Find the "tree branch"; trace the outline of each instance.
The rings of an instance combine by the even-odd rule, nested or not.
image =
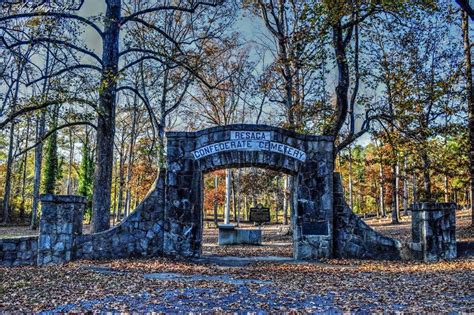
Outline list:
[[[166,63],[166,61],[155,56],[143,56],[145,57],[140,57],[140,58],[126,65],[119,70],[119,73],[123,73],[125,71],[129,68],[146,60],[154,60],[164,64]],[[179,66],[175,66],[173,67],[169,66],[170,69],[178,67]],[[129,52],[130,52],[130,50],[126,51]]]
[[[120,25],[123,25],[128,22],[139,16],[144,14],[162,11],[169,10],[179,11],[191,13],[194,13],[199,6],[203,5],[208,6],[215,7],[222,4],[224,0],[217,0],[212,2],[202,1],[196,1],[192,6],[188,8],[174,5],[164,5],[150,8],[138,11],[128,16],[122,17],[121,22],[120,20]]]
[[[16,158],[36,147],[40,144],[55,132],[62,129],[69,127],[81,125],[86,125],[90,126],[95,129],[98,129],[95,125],[91,123],[86,121],[81,121],[83,122],[78,122],[68,123],[57,127],[51,130],[47,133],[37,142],[33,145],[23,150],[16,154],[14,158]]]
[[[103,65],[102,60],[98,55],[92,52],[63,40],[59,40],[45,37],[40,37],[29,40],[23,41],[18,41],[10,45],[7,42],[3,36],[0,37],[1,42],[5,45],[6,48],[11,49],[21,45],[34,45],[40,43],[49,43],[58,45],[62,45],[76,50],[82,53],[90,56],[94,58],[101,65]]]
[[[83,23],[91,27],[103,38],[104,36],[103,32],[98,25],[85,18],[78,15],[60,12],[34,12],[32,13],[23,13],[0,17],[0,22],[16,19],[24,18],[41,17],[53,17],[69,19],[74,19]]]
[[[191,78],[187,78],[189,79],[187,80],[184,88],[182,93],[180,95],[175,103],[169,108],[165,111],[164,116],[165,117],[166,117],[180,105],[184,97],[187,92],[188,88],[192,81]]]
[[[82,103],[88,105],[96,110],[96,105],[92,102],[85,99],[78,98],[72,97],[74,98],[62,99],[46,101],[38,105],[23,108],[11,114],[2,122],[0,122],[0,129],[4,128],[7,124],[19,116],[34,111],[43,109],[53,105],[59,105],[65,103]]]
[[[155,56],[160,54],[155,51],[147,49],[136,48],[132,48],[123,52],[122,55],[127,53],[134,52],[139,52],[148,54],[152,54],[143,57],[127,65],[120,70],[121,73],[127,68],[142,61],[147,59],[156,60],[160,62],[165,64],[166,62]],[[168,56],[163,56],[159,56],[170,60],[177,65],[187,70],[207,87],[211,89],[215,89],[220,83],[220,82],[214,85],[212,85],[205,80],[198,72],[189,65],[181,61],[176,58],[172,58]]]
[[[381,4],[381,0],[378,0],[374,2],[376,3],[371,3],[371,6],[365,14],[360,15],[356,18],[351,20],[346,23],[341,25],[343,29],[349,28],[361,23],[362,22],[373,14],[374,14],[376,10],[379,6]]]
[[[136,17],[129,20],[135,22],[142,24],[147,27],[151,29],[152,29],[160,34],[172,43],[179,52],[184,55],[185,53],[181,50],[180,43],[179,43],[173,38],[165,32],[165,31],[158,27],[143,20],[144,19],[136,18]]]
[[[102,69],[94,65],[80,64],[81,65],[76,65],[65,68],[51,74],[42,76],[34,80],[27,83],[28,84],[25,85],[30,86],[40,81],[54,77],[58,76],[76,69],[90,69],[95,70],[100,72],[103,70]]]
[[[129,86],[122,86],[118,88],[117,87],[117,92],[125,90],[127,90],[131,91],[137,95],[142,101],[147,109],[152,125],[154,128],[158,128],[162,125],[158,122],[149,103],[137,89]]]

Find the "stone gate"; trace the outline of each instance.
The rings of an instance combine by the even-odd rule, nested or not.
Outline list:
[[[294,186],[294,208],[296,213],[292,216],[294,232],[294,257],[298,259],[307,259],[333,256],[333,141],[332,137],[305,135],[274,127],[258,125],[233,125],[222,127],[216,127],[196,132],[167,132],[167,159],[168,163],[167,182],[167,203],[164,216],[168,219],[169,228],[165,236],[166,252],[187,256],[199,256],[201,248],[203,191],[202,184],[204,173],[225,168],[258,167],[280,171],[293,176]]]
[[[50,215],[43,217],[39,237],[0,240],[0,265],[25,265],[64,262],[76,259],[104,259],[140,256],[145,257],[166,256],[191,258],[200,256],[203,224],[203,175],[214,170],[239,167],[258,167],[280,171],[292,176],[294,185],[292,202],[295,213],[292,213],[294,259],[312,259],[336,257],[348,258],[401,259],[400,242],[378,234],[353,213],[346,203],[340,178],[333,173],[334,163],[333,141],[331,137],[306,135],[283,129],[269,126],[240,124],[210,128],[195,132],[167,132],[166,167],[160,170],[158,178],[146,197],[132,213],[118,225],[106,231],[92,234],[82,234],[82,227],[74,222],[79,222],[83,215],[70,210],[81,208],[75,196],[45,197]],[[56,223],[51,221],[60,217]]]

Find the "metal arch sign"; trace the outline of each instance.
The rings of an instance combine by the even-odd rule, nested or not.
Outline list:
[[[278,153],[294,158],[302,162],[306,161],[306,153],[296,148],[279,142],[271,141],[272,132],[256,131],[231,131],[231,136],[229,140],[211,144],[197,149],[192,152],[194,159],[197,160],[219,152],[234,151],[266,151]]]

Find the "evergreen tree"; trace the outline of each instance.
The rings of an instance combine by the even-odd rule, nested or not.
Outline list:
[[[43,181],[43,189],[44,193],[50,194],[54,194],[56,190],[56,184],[59,173],[58,145],[57,144],[57,132],[53,132],[47,141],[45,161],[45,165]],[[51,129],[57,128],[57,112],[56,109],[53,116],[53,120],[51,125]]]
[[[89,142],[88,136],[86,136],[86,141],[85,141],[81,151],[82,153],[82,157],[80,165],[78,174],[79,180],[78,189],[78,193],[83,196],[87,198],[87,204],[86,213],[90,214],[91,210],[92,197],[93,191],[93,185],[94,163],[93,158]]]

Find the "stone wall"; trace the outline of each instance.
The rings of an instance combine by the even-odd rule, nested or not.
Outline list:
[[[35,265],[37,259],[38,241],[38,237],[34,236],[32,237],[18,237],[6,239],[0,239],[0,265],[7,266],[12,266]]]
[[[354,213],[347,204],[345,200],[343,187],[340,175],[336,173],[334,177],[335,224],[334,249],[336,257],[343,258],[371,259],[386,260],[397,260],[401,259],[401,249],[402,245],[399,241],[382,235],[376,232]]]
[[[117,258],[145,256],[158,256],[163,254],[164,236],[164,209],[165,185],[164,181],[166,172],[163,168],[160,172],[157,180],[147,195],[135,210],[123,222],[109,230],[103,232],[78,236],[76,241],[75,259],[98,259]]]
[[[82,235],[82,212],[78,211],[77,205],[84,201],[82,197],[76,196],[64,196],[46,195],[41,197],[42,207],[42,214],[40,222],[40,237],[23,237],[4,239],[0,239],[0,265],[10,266],[61,263],[76,259],[102,259],[145,256],[159,256],[163,254],[164,238],[164,202],[165,186],[164,182],[166,170],[162,169],[158,178],[148,194],[131,215],[118,225],[104,232]]]
[[[441,259],[453,259],[457,257],[456,230],[456,203],[441,203],[423,202],[412,205],[412,241],[409,246],[414,253],[414,257],[428,262],[437,261]]]
[[[196,132],[167,132],[167,168],[160,170],[158,178],[141,204],[120,224],[104,232],[82,235],[82,216],[77,207],[84,201],[81,197],[45,196],[42,200],[43,212],[40,225],[40,238],[17,238],[0,240],[0,263],[4,265],[22,265],[56,263],[66,262],[73,259],[103,259],[148,256],[197,257],[201,256],[203,187],[203,174],[214,170],[232,167],[260,167],[277,170],[292,175],[294,185],[293,212],[292,217],[294,244],[294,259],[316,259],[333,257],[367,259],[401,259],[401,245],[399,241],[383,236],[376,232],[355,215],[346,203],[340,176],[333,173],[333,140],[329,137],[309,136],[278,128],[259,125],[232,125],[212,128]],[[425,211],[426,214],[415,215],[415,245],[423,243],[429,255],[434,249],[442,259],[453,257],[453,245],[455,252],[454,220],[449,206],[440,211]],[[282,152],[278,147],[274,150],[224,150],[200,157],[193,155],[194,150],[228,141],[232,133],[249,130],[266,132],[274,144],[290,149]],[[305,159],[296,158],[295,152],[304,152]]]

